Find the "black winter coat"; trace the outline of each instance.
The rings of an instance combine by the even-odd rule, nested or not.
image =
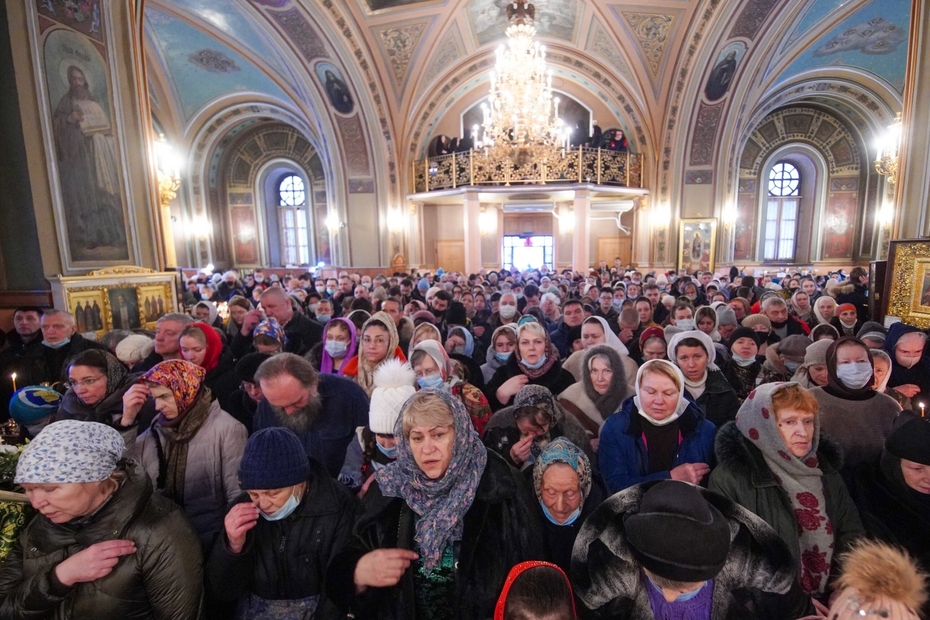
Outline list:
[[[88,406],[79,399],[74,391],[69,389],[64,395],[57,411],[52,420],[57,421],[73,419],[84,421],[92,421],[112,426],[121,433],[128,446],[137,436],[150,426],[152,421],[157,414],[153,399],[146,399],[133,424],[128,427],[121,427],[120,423],[123,411],[123,397],[130,388],[137,383],[140,375],[132,374],[127,374],[113,393],[107,396],[94,406]]]
[[[464,517],[464,533],[456,560],[454,616],[461,620],[493,618],[496,601],[511,567],[525,560],[544,559],[535,495],[521,475],[496,454],[489,451],[487,465],[478,486],[474,502]],[[354,572],[359,559],[369,551],[385,548],[401,548],[415,551],[415,515],[402,499],[385,497],[375,481],[366,496],[362,515],[356,525],[354,538],[345,552],[335,558],[328,573],[326,587],[329,596],[335,599],[343,610],[353,610],[356,619],[409,620],[430,620],[417,617],[414,590],[414,565],[408,568],[397,585],[389,588],[369,588],[362,596],[355,593]]]
[[[36,516],[23,532],[10,554],[0,566],[0,619],[110,619],[193,620],[197,618],[201,602],[203,577],[200,541],[179,507],[153,491],[151,483],[139,465],[130,460],[122,460],[119,467],[127,476],[121,486],[96,514],[82,521],[56,525],[43,516]],[[54,568],[70,556],[96,543],[115,539],[128,539],[134,542],[137,550],[132,555],[122,558],[108,575],[91,582],[65,586],[55,576]]]
[[[323,325],[309,318],[295,309],[292,319],[283,327],[288,340],[284,351],[302,356],[306,354],[315,345],[323,340]],[[245,337],[238,331],[229,345],[235,359],[240,359],[252,350],[252,333]]]
[[[235,372],[235,362],[229,349],[224,347],[217,366],[206,373],[203,384],[210,389],[215,399],[219,401],[221,408],[225,411],[229,411],[233,397],[237,390],[239,382]]]
[[[323,465],[311,459],[311,474],[307,493],[293,514],[279,521],[269,521],[260,517],[256,526],[247,533],[246,544],[241,553],[235,555],[228,549],[224,531],[214,545],[206,566],[207,589],[220,600],[233,601],[253,594],[265,600],[296,600],[321,595],[316,617],[320,620],[344,617],[326,597],[324,589],[326,570],[331,560],[342,551],[351,535],[357,511],[357,501],[344,487],[331,479]],[[250,501],[247,494],[243,494],[234,504]]]
[[[699,398],[694,399],[704,413],[706,418],[719,429],[727,422],[734,421],[741,405],[740,399],[733,388],[727,380],[722,371],[709,371],[704,391]]]
[[[497,370],[491,379],[486,385],[484,391],[493,412],[513,404],[513,397],[507,403],[501,403],[497,397],[497,390],[509,379],[523,373],[516,356],[512,354],[506,363]],[[549,389],[553,396],[557,396],[575,382],[574,376],[569,372],[563,369],[560,361],[556,361],[546,373],[535,379],[529,379],[527,385],[541,385]]]

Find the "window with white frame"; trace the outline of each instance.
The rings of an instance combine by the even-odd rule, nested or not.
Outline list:
[[[787,161],[779,161],[772,167],[769,174],[768,193],[765,210],[765,219],[763,253],[763,259],[767,261],[794,261],[800,201],[800,174],[797,168]]]
[[[308,219],[307,196],[304,180],[299,176],[289,173],[278,182],[278,211],[282,262],[287,265],[305,265],[310,263],[310,251],[308,229]]]

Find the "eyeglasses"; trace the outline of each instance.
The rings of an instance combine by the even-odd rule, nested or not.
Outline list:
[[[104,377],[98,377],[91,379],[87,379],[80,381],[69,381],[64,383],[65,387],[69,389],[75,389],[79,387],[89,388],[100,381],[106,378]]]

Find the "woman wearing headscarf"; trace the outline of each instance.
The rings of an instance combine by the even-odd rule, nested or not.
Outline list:
[[[704,479],[713,463],[713,444],[716,427],[707,419],[699,406],[685,395],[685,380],[679,368],[666,360],[650,360],[641,366],[635,379],[635,395],[625,400],[618,413],[609,417],[601,430],[598,459],[609,493],[614,493],[648,480],[673,479],[698,484]]]
[[[494,620],[532,620],[544,618],[548,620],[576,620],[577,617],[571,583],[567,575],[568,571],[548,562],[530,561],[520,563],[512,568],[507,578],[495,609]]]
[[[517,327],[517,346],[507,363],[498,369],[486,386],[485,393],[493,411],[497,411],[513,403],[514,396],[526,385],[539,385],[545,387],[553,394],[559,394],[575,382],[574,377],[562,367],[557,350],[550,340],[548,332],[537,322],[527,322]]]
[[[718,434],[716,442],[717,466],[711,474],[709,488],[747,508],[771,525],[788,546],[797,566],[802,588],[807,594],[819,598],[829,596],[828,585],[838,573],[838,558],[863,531],[858,514],[839,471],[842,458],[838,447],[821,434],[817,400],[809,393],[795,383],[761,384],[743,403],[736,421],[726,424]]]
[[[227,337],[230,342],[240,330],[245,319],[245,315],[253,309],[251,302],[241,295],[235,295],[230,298],[228,303],[229,315],[229,319],[226,328]]]
[[[620,340],[618,336],[614,333],[605,319],[597,316],[592,316],[585,319],[582,324],[581,331],[583,350],[574,352],[563,364],[563,368],[572,374],[576,381],[581,381],[584,374],[584,354],[587,349],[596,345],[605,344],[613,348],[620,356],[627,381],[632,389],[631,379],[636,375],[638,367],[635,361],[630,357],[629,350]]]
[[[813,307],[813,313],[816,320],[815,324],[811,326],[812,328],[820,324],[830,324],[836,312],[837,305],[835,300],[831,296],[823,295],[816,300]]]
[[[700,406],[705,416],[717,428],[734,419],[741,403],[735,391],[715,362],[716,349],[710,336],[698,329],[675,334],[669,341],[668,351],[670,359],[682,372],[688,397]]]
[[[123,396],[136,382],[137,376],[128,374],[125,367],[111,354],[100,350],[87,350],[74,357],[68,367],[69,389],[64,396],[53,420],[68,420],[95,421],[116,428],[129,444],[135,439],[140,425],[146,428],[155,414],[154,408],[148,405],[140,415],[124,418]]]
[[[480,364],[474,359],[475,349],[475,340],[467,328],[460,326],[450,328],[443,345],[450,359],[461,368],[464,374],[463,378],[480,390],[484,388],[485,382]]]
[[[522,561],[542,558],[539,524],[528,483],[501,458],[483,446],[462,404],[443,390],[425,389],[408,400],[394,427],[398,459],[379,472],[369,491],[349,549],[332,562],[327,574],[327,587],[345,612],[353,612],[356,617],[392,619],[427,618],[433,620],[487,618],[492,616],[497,596],[511,567]]]
[[[442,335],[438,328],[432,322],[425,322],[420,324],[414,329],[413,334],[406,353],[408,360],[417,344],[426,340],[433,340],[442,344],[443,340]]]
[[[844,454],[844,473],[851,473],[862,461],[877,460],[894,422],[901,410],[897,402],[890,397],[873,390],[874,378],[871,351],[863,342],[853,337],[845,336],[830,345],[826,353],[827,385],[810,389],[811,393],[819,403],[819,415],[822,433],[839,444]]]
[[[873,387],[875,391],[889,396],[895,400],[903,410],[913,410],[914,408],[911,403],[910,399],[901,393],[887,386],[891,377],[892,361],[890,357],[884,350],[878,349],[872,349],[873,365],[875,380]]]
[[[10,554],[0,564],[0,618],[198,618],[202,596],[202,557],[196,534],[180,509],[155,491],[139,464],[122,458],[125,446],[119,431],[103,424],[66,419],[49,425],[26,446],[16,464],[15,484],[22,485],[37,514],[17,539]]]
[[[183,329],[179,336],[179,351],[183,359],[202,368],[206,373],[202,382],[203,386],[208,389],[224,411],[229,408],[230,400],[239,383],[235,373],[235,363],[231,352],[223,344],[215,329],[203,323],[195,323]]]
[[[516,330],[514,326],[510,325],[505,325],[494,330],[491,340],[491,345],[488,347],[486,355],[486,363],[481,366],[483,377],[486,384],[490,381],[496,371],[508,361],[516,347]]]
[[[314,347],[310,355],[319,360],[318,368],[321,373],[342,376],[351,359],[355,357],[357,350],[357,334],[355,326],[350,320],[340,317],[329,320],[324,327],[323,341]]]
[[[826,361],[827,352],[833,344],[833,340],[824,339],[811,343],[805,351],[804,361],[798,368],[791,379],[806,389],[826,386],[828,382],[828,375]]]
[[[592,470],[591,464],[584,452],[563,436],[550,442],[536,460],[532,471],[534,488],[542,515],[543,535],[548,558],[566,572],[570,571],[572,549],[577,535],[586,518],[607,497],[599,478]]]
[[[203,382],[206,372],[199,366],[183,360],[168,360],[158,364],[140,378],[155,404],[158,415],[148,430],[140,434],[128,453],[139,461],[158,491],[182,507],[207,550],[222,526],[226,508],[239,494],[237,471],[247,437],[246,428],[222,409]]]
[[[373,381],[373,376],[379,365],[385,361],[396,358],[402,361],[406,361],[403,351],[399,347],[399,337],[392,317],[384,312],[377,312],[366,321],[361,330],[361,350],[345,367],[344,376],[355,380],[357,384],[361,386],[369,397],[374,388]]]
[[[601,428],[608,417],[619,410],[623,401],[631,395],[633,391],[629,386],[622,361],[615,349],[607,345],[595,345],[585,351],[584,366],[587,370],[580,381],[570,386],[558,396],[560,404],[579,421],[587,433],[592,444],[596,448]]]
[[[288,339],[284,329],[275,318],[268,317],[257,324],[252,333],[253,338],[252,342],[254,347],[257,352],[271,354],[275,354],[283,352],[287,345]]]
[[[564,437],[585,451],[590,458],[595,458],[584,428],[573,416],[568,415],[548,389],[538,385],[528,385],[521,389],[514,398],[514,404],[495,413],[488,425],[483,439],[486,445],[506,459],[516,469],[529,468],[549,443],[559,437]]]
[[[812,329],[819,323],[813,313],[813,308],[811,304],[809,295],[799,288],[793,294],[789,300],[788,304],[790,313],[800,321],[804,322]]]
[[[927,335],[915,327],[898,322],[892,325],[889,329],[884,348],[892,361],[891,377],[887,385],[910,399],[912,403],[930,405],[930,357],[926,356],[927,351],[926,347]]]
[[[215,303],[206,300],[197,302],[192,308],[190,312],[192,317],[196,320],[221,330],[224,329],[222,318],[219,315]]]
[[[479,436],[483,435],[492,414],[487,399],[478,388],[458,377],[453,370],[452,363],[443,347],[437,341],[427,340],[415,346],[410,358],[410,364],[414,371],[418,389],[431,388],[441,389],[450,393],[462,403],[468,413]]]

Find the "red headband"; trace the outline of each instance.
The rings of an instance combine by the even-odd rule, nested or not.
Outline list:
[[[839,305],[836,310],[838,314],[847,311],[857,311],[856,306],[851,303],[844,303]]]
[[[565,577],[571,594],[572,588],[570,581],[562,569],[552,563],[541,561],[527,561],[516,565],[510,570],[495,608],[494,620],[504,620],[504,613],[508,594],[511,587],[517,578],[524,572],[532,568],[541,567],[545,567],[554,568]],[[573,595],[572,598],[572,607],[573,613],[577,616]]]

